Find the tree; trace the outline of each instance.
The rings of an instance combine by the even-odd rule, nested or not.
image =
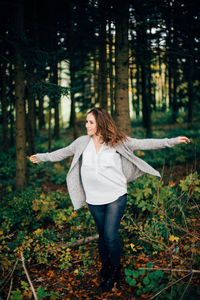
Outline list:
[[[151,95],[150,72],[150,66],[151,62],[150,57],[150,51],[148,47],[147,24],[147,8],[145,5],[141,5],[137,3],[136,10],[136,19],[137,23],[136,27],[137,41],[138,46],[137,47],[137,61],[141,69],[141,83],[142,103],[143,123],[144,127],[146,130],[146,134],[147,136],[151,136],[151,130],[152,132],[151,123]]]
[[[115,40],[116,38],[115,47],[115,86],[116,106],[115,110],[116,122],[118,126],[122,131],[126,132],[126,134],[131,135],[131,127],[129,111],[129,107],[128,84],[128,77],[129,57],[128,34],[129,7],[129,1],[127,0],[122,1],[114,3],[115,7],[115,14],[116,18],[115,19],[116,35]]]
[[[24,36],[23,25],[23,4],[22,0],[18,0],[18,4],[16,14],[16,25],[15,30],[18,40],[15,44],[15,86],[16,108],[16,189],[20,189],[25,187],[27,182],[26,171],[27,167],[26,156],[26,145],[25,122],[25,113],[24,90],[24,67],[23,56],[21,46],[21,40]]]
[[[7,152],[8,150],[8,122],[7,106],[7,101],[6,82],[6,66],[5,62],[1,62],[0,65],[0,72],[1,90],[1,97],[0,95],[1,101],[2,113],[2,117],[3,129],[2,127],[3,133],[3,139],[2,148],[4,152]]]
[[[107,61],[106,40],[106,16],[105,14],[107,10],[106,0],[99,0],[99,16],[100,22],[99,27],[99,100],[100,106],[106,109],[107,109]]]

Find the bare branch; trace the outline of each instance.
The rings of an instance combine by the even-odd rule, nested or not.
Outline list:
[[[139,268],[139,270],[152,270],[156,271],[159,270],[163,271],[176,272],[187,272],[192,274],[193,273],[200,273],[200,270],[194,270],[196,269],[192,270],[182,269],[177,269],[161,268]]]
[[[13,283],[13,278],[11,278],[11,281],[9,291],[7,298],[7,300],[11,299],[10,298],[10,294],[12,289]]]
[[[149,299],[150,300],[154,299],[155,298],[159,295],[165,290],[174,285],[178,282],[182,280],[192,274],[191,272],[185,276],[184,277],[179,279],[173,283],[169,285],[164,288],[159,292]]]
[[[32,283],[29,275],[25,265],[24,257],[22,252],[20,252],[20,254],[22,262],[23,267],[29,283],[31,287],[31,289],[33,293],[34,299],[37,300],[38,300],[34,287]]]

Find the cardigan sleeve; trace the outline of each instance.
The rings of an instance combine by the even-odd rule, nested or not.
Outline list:
[[[37,153],[36,156],[39,162],[46,162],[48,161],[53,162],[57,162],[65,159],[70,156],[74,155],[75,151],[75,142],[77,141],[74,141],[68,146],[55,151],[48,153],[50,152],[42,153]]]
[[[155,139],[140,139],[132,138],[128,137],[128,145],[131,149],[132,151],[137,150],[146,150],[161,149],[167,147],[172,147],[178,144],[178,137],[174,138]]]

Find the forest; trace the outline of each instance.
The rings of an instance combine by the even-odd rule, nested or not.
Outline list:
[[[0,0],[0,203],[0,299],[126,299],[135,300],[144,299],[185,300],[200,299],[200,178],[199,174],[200,150],[200,7],[196,0],[56,0]],[[138,150],[134,153],[161,173],[161,178],[146,174],[128,184],[128,198],[127,205],[120,227],[120,235],[123,246],[123,274],[120,288],[114,287],[111,292],[100,294],[98,274],[100,267],[97,246],[97,233],[94,221],[87,206],[74,211],[66,185],[66,176],[71,164],[71,158],[55,163],[32,164],[28,158],[35,153],[49,152],[65,147],[78,137],[86,134],[85,123],[87,112],[94,107],[103,107],[110,113],[119,129],[129,136],[139,139],[187,136],[191,143],[154,151]]]

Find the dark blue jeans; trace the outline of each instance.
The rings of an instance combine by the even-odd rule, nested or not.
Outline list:
[[[99,250],[100,259],[103,264],[105,264],[110,261],[114,265],[116,266],[120,264],[121,250],[120,239],[119,241],[118,231],[120,224],[121,219],[123,215],[125,209],[127,198],[127,194],[123,194],[125,195],[121,196],[116,200],[114,202],[102,205],[94,205],[88,204],[91,213],[95,221],[96,226],[99,234],[98,246]]]

